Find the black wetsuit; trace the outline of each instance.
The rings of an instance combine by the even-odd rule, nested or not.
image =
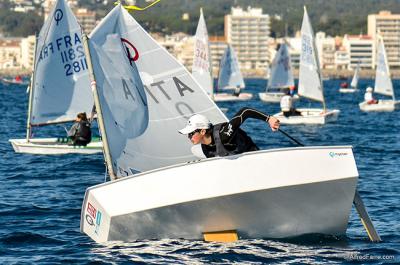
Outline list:
[[[265,114],[254,109],[247,108],[243,108],[228,122],[218,124],[214,125],[212,129],[212,133],[211,137],[212,141],[210,145],[201,145],[203,153],[207,157],[224,156],[259,150],[257,146],[247,134],[240,127],[244,122],[247,118],[252,118],[261,120],[266,121],[269,119],[269,115]],[[219,138],[215,130],[219,130],[219,135],[220,143],[222,143],[222,149],[220,144],[218,149],[215,138]]]
[[[71,138],[74,145],[79,145],[86,146],[91,140],[91,126],[89,122],[87,121],[81,121],[79,122],[75,122],[71,128],[68,133],[68,136]]]

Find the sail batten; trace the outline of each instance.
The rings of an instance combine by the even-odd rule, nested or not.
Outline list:
[[[90,113],[93,105],[93,100],[90,89],[90,84],[87,69],[87,63],[84,52],[82,41],[81,28],[71,10],[65,0],[58,0],[50,13],[39,34],[37,41],[33,82],[32,87],[32,108],[30,118],[30,122],[32,126],[46,124],[50,124],[66,122],[73,120],[79,112],[85,112]]]
[[[113,170],[119,177],[179,163],[186,162],[196,159],[191,151],[192,144],[185,136],[178,133],[186,124],[188,118],[195,113],[201,113],[208,117],[212,123],[227,121],[224,115],[182,64],[181,64],[150,36],[120,4],[114,8],[92,32],[89,42],[94,51],[93,66],[95,73],[100,102],[103,112],[103,121],[108,137]],[[126,85],[122,85],[122,79],[126,79]],[[143,99],[134,101],[130,94],[136,99]]]

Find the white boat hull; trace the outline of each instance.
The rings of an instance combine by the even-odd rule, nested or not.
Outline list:
[[[358,89],[354,88],[340,88],[339,91],[341,93],[353,93],[358,92]]]
[[[244,101],[252,99],[253,95],[250,93],[241,93],[237,96],[235,96],[230,93],[217,93],[213,95],[213,98],[215,102],[232,101]]]
[[[28,142],[24,139],[11,139],[9,140],[12,145],[15,152],[20,153],[51,155],[70,154],[74,153],[83,154],[93,154],[102,152],[102,141],[93,141],[86,146],[75,146],[67,144],[65,141],[60,141],[59,138],[33,138]]]
[[[274,115],[274,117],[278,118],[281,124],[324,124],[328,122],[332,122],[336,121],[340,112],[339,110],[326,110],[324,113],[323,109],[314,109],[300,108],[295,110],[301,112],[301,115],[297,116],[293,116],[285,117],[282,112],[280,112]]]
[[[88,188],[86,192],[81,215],[81,230],[97,242],[116,241],[130,241],[139,239],[162,238],[174,238],[201,239],[204,232],[236,230],[241,238],[281,238],[313,233],[319,233],[333,235],[341,235],[345,233],[358,179],[358,173],[351,147],[311,147],[307,148],[290,148],[253,152],[229,157],[208,159],[200,161],[168,167]],[[282,166],[292,160],[293,167]]]
[[[272,93],[268,92],[269,93],[259,93],[259,97],[261,101],[268,102],[278,103],[282,100],[280,99],[286,94],[282,92],[276,92]],[[296,93],[293,97],[293,100],[295,100],[299,99],[299,97]]]
[[[280,102],[281,98],[286,94],[282,92],[277,92],[275,93],[259,93],[259,97],[261,101],[268,102],[273,102],[277,103]]]
[[[400,108],[400,101],[386,100],[379,100],[377,104],[369,104],[365,101],[364,101],[359,104],[360,110],[367,112],[375,111],[378,112],[390,112]]]

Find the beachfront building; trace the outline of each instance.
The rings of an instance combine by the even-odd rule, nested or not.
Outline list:
[[[77,19],[83,30],[86,34],[90,34],[93,29],[95,28],[96,24],[96,12],[88,10],[89,9],[83,8],[76,8],[78,9],[74,9],[73,11]]]
[[[219,70],[219,67],[221,59],[224,53],[227,46],[227,44],[224,36],[210,36],[209,39],[211,58],[212,65],[214,76],[216,76]]]
[[[299,35],[299,33],[296,37],[290,38],[286,38],[290,55],[291,57],[291,64],[294,69],[298,69],[299,67],[300,62],[301,44],[301,39]]]
[[[11,70],[20,69],[21,65],[20,66],[21,50],[20,44],[21,40],[20,38],[3,38],[1,39],[0,40],[0,70]]]
[[[349,64],[348,66],[349,70],[355,69],[360,61],[361,68],[366,69],[373,69],[375,66],[375,42],[371,36],[367,35],[345,35],[342,44],[345,49],[348,53],[349,59]]]
[[[20,43],[21,51],[21,56],[20,61],[21,67],[27,69],[31,71],[33,69],[35,53],[35,49],[36,37],[33,35],[27,37],[22,39]]]
[[[336,47],[335,38],[334,38],[330,36],[326,36],[326,33],[322,32],[317,32],[316,35],[315,39],[317,51],[318,53],[318,57],[321,69],[334,69],[336,68],[335,63],[335,57]]]
[[[246,11],[239,7],[231,7],[231,13],[225,16],[224,32],[226,41],[234,48],[238,58],[241,69],[266,69],[270,60],[268,49],[268,44],[270,36],[270,18],[268,14],[263,14],[263,10],[260,8],[254,8],[248,7]]]
[[[392,68],[400,68],[400,14],[393,14],[389,11],[381,11],[377,14],[372,14],[368,15],[368,35],[372,37],[376,45],[378,42],[378,35],[382,36],[384,42],[388,60],[389,66]]]

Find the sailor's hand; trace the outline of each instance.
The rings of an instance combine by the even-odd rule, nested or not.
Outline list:
[[[269,126],[271,127],[272,131],[277,131],[279,129],[280,125],[280,123],[278,119],[272,116],[270,116],[268,120]]]

